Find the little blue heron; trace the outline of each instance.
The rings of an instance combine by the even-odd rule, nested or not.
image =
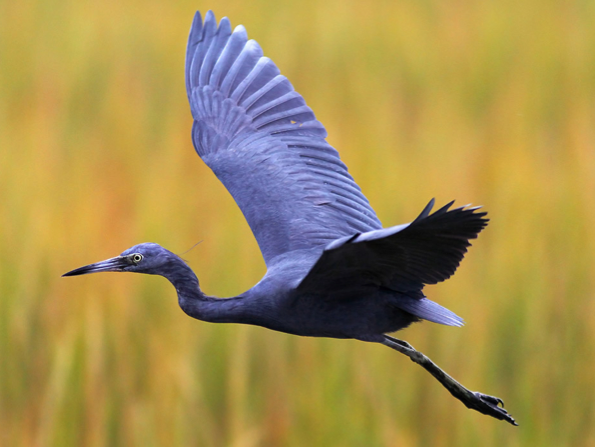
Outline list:
[[[196,275],[180,257],[154,243],[137,244],[116,257],[70,271],[64,277],[99,272],[135,272],[165,276],[176,289],[180,306],[190,317],[209,322],[250,324],[301,336],[326,337],[381,343],[404,354],[427,370],[454,396],[470,408],[516,425],[514,420],[503,407],[501,399],[466,389],[408,343],[387,335],[422,320],[453,326],[463,326],[461,317],[423,296],[423,286],[446,280],[455,272],[470,243],[487,224],[486,213],[465,207],[451,209],[452,202],[431,214],[433,199],[412,223],[385,228],[340,159],[337,151],[326,142],[327,132],[301,97],[254,40],[248,40],[245,27],[239,26],[232,32],[229,20],[223,17],[218,26],[213,13],[209,10],[203,23],[200,13],[196,13],[190,32],[186,55],[186,87],[193,119],[192,138],[197,153],[229,191],[241,209],[255,236],[267,266],[267,273],[253,288],[237,296],[225,299],[208,296],[201,291]]]

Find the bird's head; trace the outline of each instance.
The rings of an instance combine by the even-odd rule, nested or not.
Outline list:
[[[61,276],[73,276],[99,272],[134,272],[152,274],[163,274],[163,270],[166,269],[171,260],[175,255],[157,244],[153,243],[143,243],[134,246],[124,251],[118,256],[106,260],[81,267],[66,273]]]

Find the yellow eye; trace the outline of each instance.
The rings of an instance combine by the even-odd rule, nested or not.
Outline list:
[[[132,256],[132,261],[136,264],[138,264],[141,260],[142,262],[143,256],[140,254],[135,254],[133,255]]]

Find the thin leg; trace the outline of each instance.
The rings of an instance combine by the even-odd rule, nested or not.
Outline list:
[[[452,395],[463,403],[468,408],[473,409],[479,412],[493,417],[497,419],[506,421],[513,425],[518,425],[503,407],[503,401],[499,398],[468,390],[435,364],[426,356],[422,353],[416,350],[407,342],[385,335],[385,340],[381,343],[406,355],[414,362],[420,365],[436,378]]]

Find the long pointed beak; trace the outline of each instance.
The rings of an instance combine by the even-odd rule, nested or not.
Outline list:
[[[102,272],[121,272],[123,268],[129,265],[127,258],[119,256],[112,258],[106,260],[81,267],[68,272],[62,275],[62,277],[82,275],[91,273]]]

